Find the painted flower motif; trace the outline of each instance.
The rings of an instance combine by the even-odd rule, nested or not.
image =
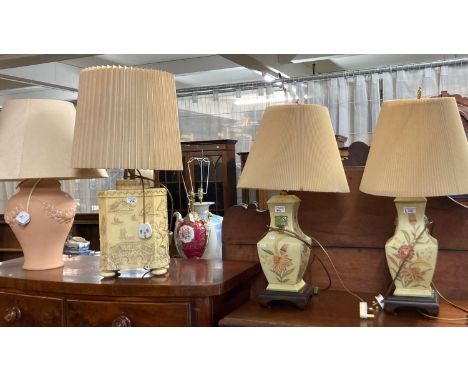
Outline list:
[[[194,229],[191,227],[187,225],[182,225],[179,230],[179,236],[180,240],[184,243],[188,243],[192,242],[195,236]]]
[[[274,245],[274,252],[268,249],[262,248],[263,252],[267,253],[268,255],[272,256],[271,261],[271,266],[270,271],[275,274],[276,280],[280,283],[286,283],[291,281],[287,276],[291,275],[295,269],[292,259],[288,256],[287,252],[288,248],[288,244],[283,244],[279,249],[278,246]]]
[[[286,271],[286,269],[292,265],[292,261],[285,252],[284,252],[280,250],[280,255],[275,254],[273,257],[273,271],[277,273],[282,274]]]
[[[398,250],[396,255],[399,259],[409,261],[413,258],[415,254],[414,249],[412,245],[402,245]]]
[[[420,282],[424,281],[424,277],[423,276],[420,268],[418,267],[413,266],[410,266],[403,268],[401,272],[402,277],[405,279],[406,283],[415,282]]]

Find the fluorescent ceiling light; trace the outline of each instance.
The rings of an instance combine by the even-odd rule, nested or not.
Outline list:
[[[277,78],[272,75],[268,73],[264,73],[263,75],[263,79],[267,82],[272,82],[276,80],[276,79]]]
[[[328,54],[320,55],[314,54],[316,55],[298,55],[290,61],[293,63],[317,62],[320,61],[328,60],[334,58],[336,58],[342,56],[351,56],[353,55],[348,55],[338,54],[332,55]]]

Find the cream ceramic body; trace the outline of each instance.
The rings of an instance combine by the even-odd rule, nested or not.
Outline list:
[[[269,283],[267,290],[300,291],[305,285],[303,278],[310,256],[310,250],[306,245],[296,238],[277,231],[269,231],[257,244],[257,248],[261,265],[264,273]],[[270,215],[270,227],[284,228],[297,234],[304,240],[310,244],[312,240],[302,232],[298,224],[297,215],[300,199],[294,195],[275,195],[268,200]]]
[[[43,179],[38,184],[31,195],[29,207],[30,222],[22,227],[15,219],[19,212],[26,211],[27,201],[33,186],[36,180],[26,180],[20,186],[20,191],[9,199],[6,205],[5,220],[10,226],[18,240],[24,253],[24,262],[23,269],[30,270],[42,270],[56,268],[63,266],[63,253],[65,241],[72,226],[76,210],[76,202],[66,193],[61,191],[59,181],[52,179]]]
[[[208,232],[208,242],[205,250],[202,257],[204,259],[222,259],[222,246],[221,235],[222,223],[223,217],[209,213],[209,206],[215,203],[211,202],[195,202],[193,206],[194,211],[203,219],[207,222],[206,224],[206,228]]]
[[[438,248],[437,240],[431,236],[426,228],[425,207],[427,202],[426,198],[396,198],[395,202],[398,214],[396,230],[394,236],[387,241],[385,248],[387,261],[392,278],[395,278],[402,263],[404,263],[398,276],[395,280],[395,288],[394,295],[399,296],[406,296],[427,297],[432,295],[432,291],[431,284],[436,264]],[[406,262],[403,261],[407,258]]]

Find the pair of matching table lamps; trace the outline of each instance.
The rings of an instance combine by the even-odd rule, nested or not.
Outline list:
[[[156,70],[120,67],[93,67],[81,71],[76,116],[72,103],[52,100],[15,100],[7,102],[0,114],[0,142],[3,146],[0,173],[1,180],[22,180],[19,192],[8,201],[4,219],[12,228],[20,242],[25,256],[24,268],[28,270],[48,269],[61,266],[63,245],[73,222],[75,202],[61,191],[57,179],[93,178],[106,175],[103,168],[182,170],[174,75]],[[382,106],[360,189],[369,194],[396,197],[398,220],[394,236],[385,244],[386,257],[395,287],[393,298],[437,302],[431,286],[437,255],[437,241],[429,233],[425,214],[426,196],[468,194],[468,145],[454,98],[421,99],[385,101]],[[266,109],[253,145],[238,184],[238,188],[324,192],[349,192],[348,186],[327,108],[319,105],[290,104],[272,106]],[[100,207],[101,273],[104,277],[113,276],[120,270],[145,267],[157,275],[165,274],[169,266],[166,189],[151,188],[144,178],[119,181],[116,190],[98,194]],[[283,191],[268,200],[271,220],[270,230],[257,246],[261,265],[269,284],[266,293],[311,297],[311,288],[302,280],[310,257],[311,238],[301,231],[297,217],[300,199]]]
[[[430,235],[428,221],[425,215],[426,197],[464,194],[468,193],[468,143],[454,98],[422,98],[387,101],[383,103],[360,186],[361,191],[369,194],[394,197],[398,216],[394,235],[385,244],[386,258],[395,288],[393,295],[385,299],[385,310],[392,310],[399,307],[419,307],[433,314],[438,314],[437,296],[431,286],[436,264],[438,248],[437,240]],[[254,143],[239,181],[238,187],[274,190],[328,192],[349,192],[327,108],[316,105],[282,105],[269,107],[265,112]],[[309,299],[313,289],[302,280],[309,259],[311,239],[300,230],[297,216],[300,200],[284,191],[269,199],[270,230],[257,245],[260,262],[269,283],[261,297],[267,299]]]

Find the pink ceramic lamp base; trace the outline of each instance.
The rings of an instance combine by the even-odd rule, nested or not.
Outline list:
[[[28,199],[35,181],[30,179],[21,183],[19,192],[11,197],[7,202],[4,216],[7,224],[9,224],[20,244],[24,254],[24,261],[23,270],[43,270],[63,267],[63,252],[64,244],[72,226],[76,210],[76,202],[66,193],[61,191],[59,181],[52,179],[44,179],[39,182],[31,196],[29,206],[30,223],[21,226],[16,220],[16,216],[22,211],[26,211]]]

